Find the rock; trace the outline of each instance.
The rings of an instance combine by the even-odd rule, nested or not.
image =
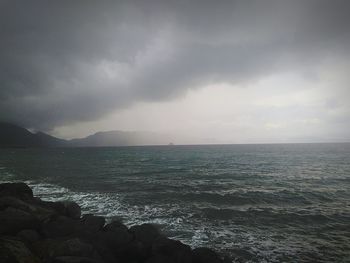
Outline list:
[[[151,246],[154,241],[159,237],[161,236],[161,233],[160,232],[154,225],[150,224],[141,224],[143,225],[138,225],[131,227],[129,231],[133,234],[136,240],[141,242],[145,244],[146,245]]]
[[[232,263],[232,259],[230,257],[226,256],[223,258],[223,259],[222,263]]]
[[[81,210],[80,206],[76,203],[72,201],[66,201],[62,202],[65,208],[65,215],[68,217],[75,219],[79,219],[81,216]]]
[[[0,184],[0,196],[11,196],[19,198],[25,200],[31,199],[33,198],[33,194],[32,190],[29,186],[24,183],[2,183],[4,184]]]
[[[40,236],[37,231],[30,229],[27,229],[20,231],[17,235],[23,242],[31,244],[37,242],[40,238]]]
[[[121,262],[142,262],[144,261],[151,256],[151,252],[150,248],[143,243],[135,240],[125,245],[116,251],[116,258]]]
[[[32,248],[33,252],[44,262],[50,262],[54,254],[55,248],[59,245],[61,241],[49,238],[45,238],[47,239],[38,240],[40,241],[33,243]]]
[[[26,212],[29,213],[37,218],[41,221],[43,221],[49,218],[55,214],[55,210],[49,209],[43,206],[40,206],[40,203],[36,202],[32,199],[28,201],[24,201],[20,199],[10,196],[0,197],[0,210],[3,210],[9,207],[18,209]]]
[[[157,255],[153,256],[144,263],[175,263],[177,262],[173,259],[167,256],[163,255]]]
[[[222,262],[220,258],[217,254],[217,253],[210,249],[206,248],[197,248],[192,251],[192,253],[193,263],[220,263]]]
[[[77,220],[63,216],[60,216],[50,221],[44,223],[41,229],[41,232],[45,237],[50,238],[55,238],[71,236],[76,235],[81,231],[82,227],[80,220]]]
[[[3,263],[40,263],[40,260],[26,247],[24,243],[18,240],[9,239],[5,238],[0,238],[0,262]]]
[[[110,223],[105,225],[103,229],[105,231],[109,231],[120,230],[118,229],[122,228],[126,229],[127,232],[128,229],[122,222],[118,221],[114,221]]]
[[[52,255],[53,257],[66,256],[91,257],[94,256],[94,251],[95,251],[92,245],[84,242],[78,238],[74,238],[65,241],[57,245],[54,250]]]
[[[105,218],[101,216],[95,216],[91,214],[87,214],[82,217],[82,221],[85,229],[92,232],[96,232],[102,230],[102,229],[105,224]]]
[[[3,211],[0,211],[0,234],[16,234],[20,231],[26,229],[39,229],[41,224],[41,222],[36,218],[32,215],[28,213],[21,210],[10,207]]]
[[[54,258],[67,256],[74,257],[78,257],[89,258],[98,260],[100,258],[93,246],[78,238],[73,238],[68,240],[52,239],[47,239],[37,242],[33,247],[33,249],[37,255],[39,255],[43,262],[51,262]]]
[[[126,231],[122,229],[119,230],[121,231],[113,231],[101,232],[97,234],[97,238],[98,242],[99,242],[105,246],[113,250],[116,250],[132,241],[132,235]]]
[[[161,237],[157,239],[156,239],[152,245],[152,254],[155,255],[160,255],[165,256],[172,259],[174,261],[172,262],[181,263],[191,263],[192,261],[192,257],[191,248],[187,245],[186,245],[179,241],[173,240],[165,237]]]
[[[62,257],[57,257],[52,260],[53,263],[101,263],[101,261],[99,261],[92,259],[84,257],[80,257],[66,256],[60,256]]]
[[[40,200],[35,200],[43,206],[49,209],[51,209],[56,212],[56,214],[64,216],[66,215],[66,210],[65,206],[63,202],[59,202],[43,201],[39,199]]]

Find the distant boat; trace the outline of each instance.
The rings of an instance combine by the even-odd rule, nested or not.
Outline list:
[[[174,146],[174,143],[171,142],[167,145],[171,146]]]

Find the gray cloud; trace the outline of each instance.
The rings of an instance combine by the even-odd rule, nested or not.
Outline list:
[[[118,109],[126,108],[138,101],[151,101],[168,100],[180,95],[186,90],[217,82],[241,83],[255,81],[263,76],[285,71],[311,71],[330,57],[335,59],[347,57],[350,44],[349,30],[350,18],[348,14],[350,2],[346,0],[274,1],[95,1],[33,1],[1,0],[0,8],[0,120],[10,121],[29,127],[46,130],[78,121],[96,120]]]

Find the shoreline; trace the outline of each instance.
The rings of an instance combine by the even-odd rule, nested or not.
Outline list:
[[[104,217],[91,214],[81,214],[81,208],[77,203],[70,201],[62,201],[56,202],[44,201],[34,196],[31,188],[26,183],[2,183],[0,187],[0,261],[4,263],[108,263],[128,262],[133,263],[159,263],[163,262],[172,263],[226,263],[233,262],[227,257],[223,257],[209,248],[199,248],[193,249],[179,241],[166,237],[155,225],[149,224],[134,225],[129,228],[121,222],[113,221],[107,224]]]

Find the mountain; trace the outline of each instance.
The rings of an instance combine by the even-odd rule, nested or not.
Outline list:
[[[0,122],[0,148],[3,147],[93,147],[116,146],[125,146],[148,145],[156,145],[167,144],[171,140],[164,135],[148,132],[137,132],[115,131],[98,132],[92,135],[83,138],[68,140],[60,139],[41,132],[33,133],[26,129],[13,124]]]
[[[155,133],[149,132],[137,132],[115,131],[108,131],[104,132],[98,132],[92,135],[79,139],[73,139],[69,141],[70,145],[81,147],[93,147],[114,146],[122,146],[145,145],[154,145],[167,144],[168,142],[164,136]]]
[[[18,126],[13,124],[8,123],[0,122],[0,147],[58,147],[67,146],[67,141],[60,139],[54,137],[47,134],[41,132],[33,133],[24,128]]]

